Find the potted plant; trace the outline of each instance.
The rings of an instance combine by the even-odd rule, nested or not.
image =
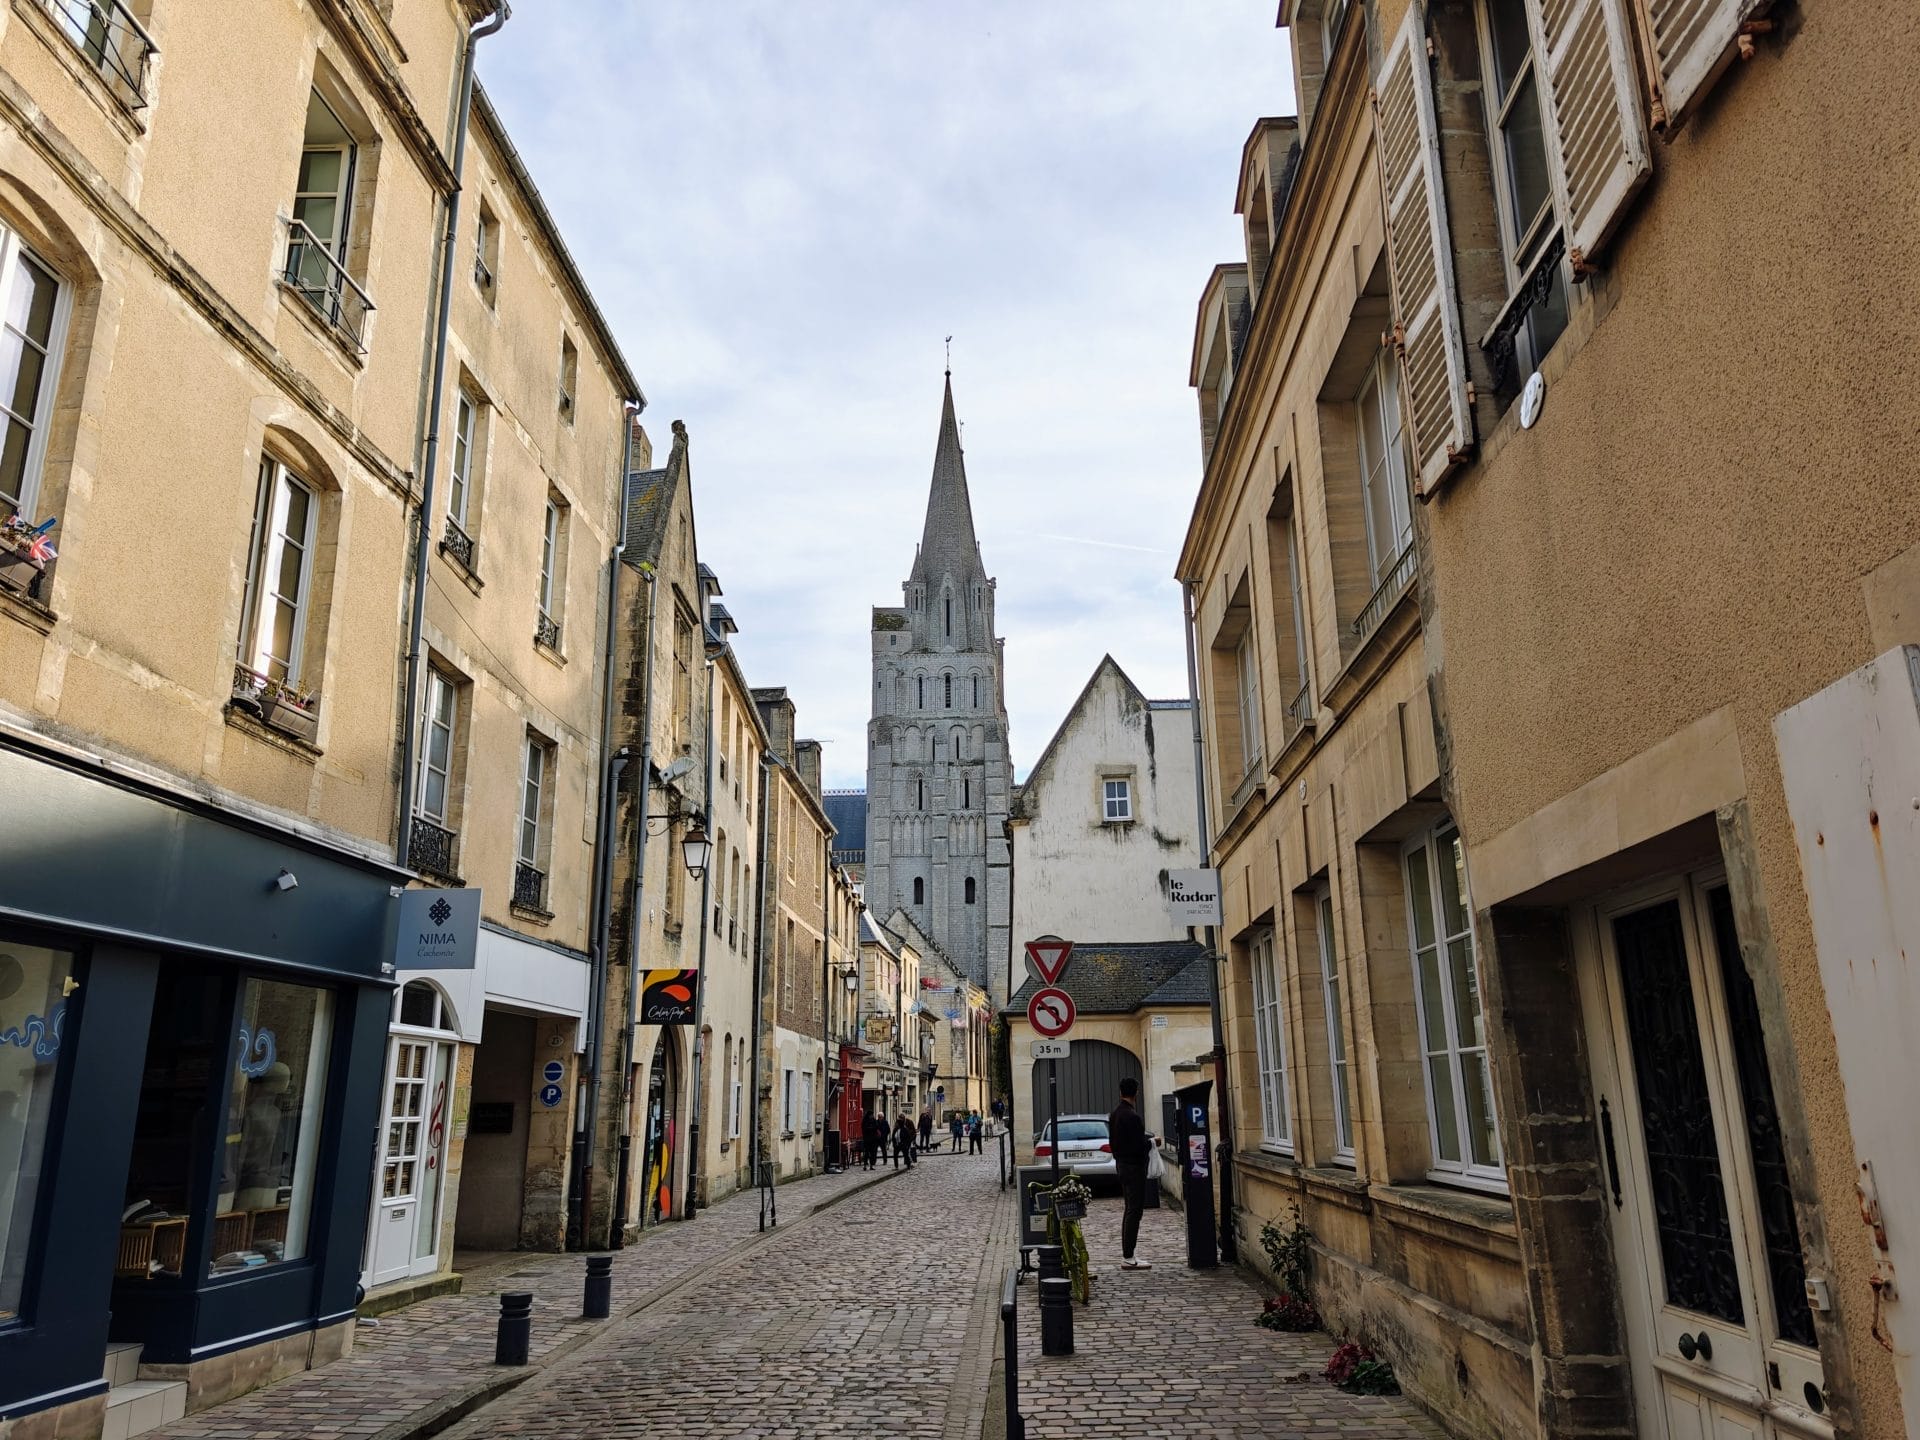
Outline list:
[[[312,744],[317,734],[317,695],[287,681],[266,678],[259,691],[261,718],[273,727]]]
[[[6,576],[14,585],[32,589],[58,554],[48,534],[57,522],[52,518],[35,525],[17,513],[0,522],[0,575],[4,575],[16,566],[24,566],[32,573],[25,581],[11,574]]]

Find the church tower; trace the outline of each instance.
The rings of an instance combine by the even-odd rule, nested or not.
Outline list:
[[[875,607],[872,614],[872,718],[869,729],[866,902],[880,919],[903,909],[962,972],[1002,1002],[1007,996],[1011,891],[1008,818],[1012,778],[1002,674],[1003,649],[994,629],[995,581],[987,575],[976,540],[949,371],[922,537],[899,607]]]

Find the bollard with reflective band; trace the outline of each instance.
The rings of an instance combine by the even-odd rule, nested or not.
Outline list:
[[[1039,1302],[1042,1354],[1046,1356],[1065,1356],[1074,1354],[1072,1283],[1066,1276],[1043,1277],[1039,1281]]]
[[[587,1256],[582,1318],[591,1319],[606,1319],[610,1315],[612,1280],[612,1256]]]
[[[501,1294],[496,1343],[495,1364],[500,1365],[523,1366],[529,1363],[533,1295],[529,1292],[514,1292]]]

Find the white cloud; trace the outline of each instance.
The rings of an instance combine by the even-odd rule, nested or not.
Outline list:
[[[1186,693],[1178,591],[1170,576],[1200,470],[1196,410],[1186,380],[1195,302],[1212,266],[1240,245],[1232,203],[1241,145],[1256,116],[1291,112],[1291,82],[1271,0],[985,0],[943,5],[846,0],[572,0],[522,8],[481,52],[480,72],[647,392],[657,441],[674,417],[689,424],[702,557],[719,573],[742,631],[735,644],[752,683],[790,687],[804,732],[826,741],[829,784],[863,782],[869,606],[896,603],[920,531],[940,406],[941,338],[950,333],[977,525],[1006,639],[1014,757],[1024,772],[1107,650],[1153,695]]]

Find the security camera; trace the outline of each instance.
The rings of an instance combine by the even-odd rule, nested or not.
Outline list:
[[[275,887],[282,891],[290,891],[298,887],[298,881],[295,875],[289,870],[282,868],[274,882]]]
[[[661,783],[672,783],[693,770],[694,762],[691,756],[683,755],[667,766],[661,773]]]

